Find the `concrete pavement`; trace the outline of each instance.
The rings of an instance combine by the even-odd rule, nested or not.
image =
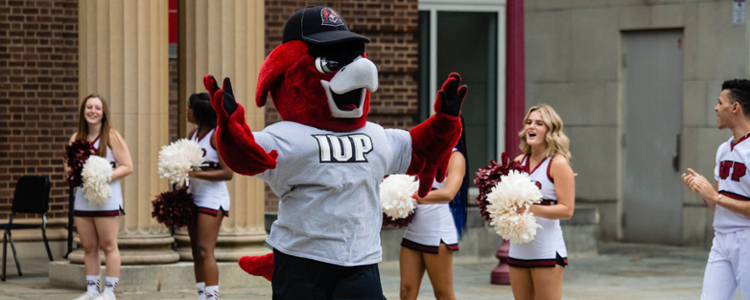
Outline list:
[[[600,244],[600,255],[592,257],[570,257],[570,265],[565,272],[563,299],[569,300],[576,299],[584,300],[603,299],[611,300],[628,299],[700,299],[703,273],[708,253],[705,249],[614,243]],[[8,281],[0,283],[0,300],[35,299],[72,299],[83,292],[82,290],[62,289],[49,287],[47,274],[48,264],[41,260],[21,261],[25,273],[23,277],[18,277],[15,272],[15,268],[9,256]],[[496,260],[490,258],[478,260],[460,257],[454,261],[454,284],[457,299],[474,299],[478,300],[499,299],[513,299],[509,286],[489,285],[489,273],[496,264]],[[399,279],[398,262],[387,262],[380,265],[383,286],[387,299],[398,299]],[[123,300],[162,299],[166,300],[187,299],[197,299],[193,290],[178,292],[118,293],[117,298]],[[271,299],[270,285],[250,288],[221,290],[221,299]],[[435,299],[428,279],[426,275],[421,288],[419,299]]]

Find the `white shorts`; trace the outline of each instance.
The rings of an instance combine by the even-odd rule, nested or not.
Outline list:
[[[412,221],[407,228],[402,241],[401,246],[417,251],[428,253],[437,254],[441,243],[445,243],[451,251],[458,251],[458,243],[457,232],[452,214],[448,203],[434,204],[417,205]]]
[[[750,228],[729,233],[722,233],[716,232],[714,237],[705,272],[701,297],[702,300],[730,300],[734,299],[739,287],[741,295],[743,300],[750,300]]]
[[[530,243],[519,244],[511,243],[509,251],[508,265],[514,267],[523,268],[546,267],[553,267],[557,265],[567,266],[567,252],[561,228],[559,224],[559,220],[552,220],[536,216],[537,222],[543,228],[538,228],[534,239]]]
[[[227,187],[225,181],[212,181],[190,178],[190,183],[188,191],[193,197],[199,213],[203,213],[216,216],[221,210],[226,217],[227,216],[230,208],[230,199]]]
[[[74,208],[74,216],[85,217],[103,217],[124,215],[123,207],[123,203],[120,180],[110,183],[111,189],[111,194],[107,201],[101,206],[91,205],[85,197],[81,187],[76,188]]]

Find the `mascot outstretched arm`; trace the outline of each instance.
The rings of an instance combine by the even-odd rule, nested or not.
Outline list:
[[[416,176],[421,180],[418,193],[420,197],[425,197],[430,191],[434,178],[440,182],[444,180],[452,149],[457,144],[462,131],[459,115],[462,102],[468,90],[466,84],[459,87],[461,79],[459,73],[452,73],[438,92],[435,104],[435,110],[436,114],[414,128],[409,132],[412,139],[412,161],[407,174]]]
[[[255,175],[276,167],[277,152],[273,150],[268,153],[255,142],[253,135],[245,120],[244,108],[235,101],[229,77],[224,79],[223,88],[220,90],[213,75],[206,75],[203,80],[205,86],[211,98],[212,105],[217,114],[216,136],[218,152],[229,167],[236,173],[249,176]]]

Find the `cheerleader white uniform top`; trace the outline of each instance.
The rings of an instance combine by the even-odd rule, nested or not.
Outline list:
[[[212,181],[193,178],[189,178],[189,185],[188,192],[193,194],[194,202],[198,208],[198,212],[216,216],[221,210],[226,217],[230,208],[230,199],[227,187],[225,181]],[[208,168],[219,169],[219,157],[217,152],[211,144],[211,138],[214,133],[215,129],[211,129],[204,137],[198,137],[198,131],[197,129],[191,138],[192,141],[196,141],[203,151],[205,161],[208,165]]]
[[[521,268],[546,267],[553,267],[557,265],[567,266],[567,252],[559,220],[553,220],[536,216],[537,222],[543,228],[538,228],[534,239],[528,243],[520,244],[510,243],[508,265]],[[550,174],[550,168],[554,155],[546,158],[528,173],[530,178],[540,189],[543,197],[542,203],[535,205],[557,205],[557,200],[556,191],[553,180]],[[522,166],[529,172],[529,154],[525,156],[522,162]]]
[[[449,203],[441,203],[437,204],[417,204],[412,221],[407,228],[402,241],[401,246],[417,251],[426,253],[437,254],[439,249],[440,243],[445,243],[451,251],[458,251],[458,239],[453,216],[450,210]],[[435,190],[445,187],[445,180],[442,182],[433,181],[432,189]],[[455,147],[452,152],[459,151]]]
[[[718,183],[718,187],[719,193],[728,198],[743,201],[750,201],[750,176],[746,176],[749,172],[747,171],[750,157],[750,141],[746,141],[750,135],[746,135],[735,142],[733,137],[720,145],[717,151],[716,158],[716,164],[714,172],[714,178]],[[715,211],[713,226],[716,232],[726,234],[750,228],[750,217],[731,211],[717,204]]]
[[[100,206],[96,205],[91,205],[85,197],[81,187],[76,188],[74,211],[74,216],[85,217],[97,217],[118,216],[124,213],[122,206],[123,204],[120,181],[118,180],[110,183],[111,188],[111,192],[110,196],[104,204]],[[116,162],[111,149],[108,145],[106,159],[112,164],[113,170],[116,166]],[[94,148],[99,149],[99,137],[94,142]]]

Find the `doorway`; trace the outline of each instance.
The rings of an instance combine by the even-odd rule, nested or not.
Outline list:
[[[681,134],[682,122],[683,77],[682,30],[623,32],[622,68],[624,79],[623,115],[624,122],[622,142],[623,176],[623,203],[622,228],[624,241],[678,245],[682,241],[682,183],[680,177]]]

